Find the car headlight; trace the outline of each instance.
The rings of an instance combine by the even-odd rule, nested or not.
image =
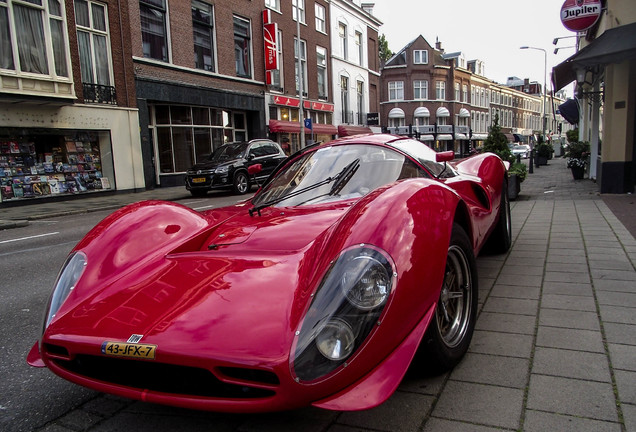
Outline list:
[[[311,381],[321,378],[334,371],[354,355],[378,324],[381,316],[387,304],[396,275],[392,261],[388,255],[379,249],[363,245],[344,251],[330,268],[324,277],[298,331],[295,348],[291,355],[292,368],[298,381]]]
[[[219,166],[221,167],[217,167],[214,172],[216,173],[214,174],[227,174],[229,169],[229,166]]]
[[[54,317],[82,275],[87,263],[86,255],[81,252],[74,252],[68,257],[59,274],[47,309],[44,328],[46,328]]]

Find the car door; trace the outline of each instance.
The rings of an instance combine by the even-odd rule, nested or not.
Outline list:
[[[257,143],[258,147],[254,149],[253,158],[250,164],[257,163],[262,164],[262,170],[258,177],[260,178],[264,178],[268,177],[285,157],[284,153],[279,149],[275,143],[271,142],[264,142],[260,143]]]

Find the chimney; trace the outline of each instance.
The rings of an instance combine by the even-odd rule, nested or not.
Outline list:
[[[435,46],[436,50],[441,51],[443,53],[444,51],[442,47],[442,43],[440,42],[438,37],[436,37],[436,41]]]

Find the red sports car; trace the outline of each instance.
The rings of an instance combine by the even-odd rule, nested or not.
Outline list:
[[[437,371],[454,367],[468,349],[476,319],[478,290],[475,257],[486,245],[500,253],[510,248],[511,230],[506,167],[499,157],[488,153],[453,162],[453,152],[437,153],[417,140],[387,135],[360,135],[306,148],[288,158],[275,170],[252,199],[230,207],[201,212],[171,202],[147,201],[127,206],[105,218],[77,244],[61,270],[46,311],[43,333],[28,355],[28,364],[46,367],[67,380],[103,392],[146,401],[198,409],[234,412],[254,412],[292,409],[308,405],[335,410],[369,409],[385,401],[396,389],[410,364]]]

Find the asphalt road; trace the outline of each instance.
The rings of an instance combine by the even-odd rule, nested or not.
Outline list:
[[[112,211],[98,212],[33,221],[27,227],[0,231],[0,325],[1,332],[0,341],[0,431],[32,431],[63,415],[74,408],[96,397],[96,393],[65,381],[53,374],[45,368],[34,368],[27,365],[25,357],[41,332],[44,310],[59,270],[66,257],[76,243],[96,224]],[[200,199],[185,200],[181,203],[200,210],[227,205],[241,200],[234,196],[223,194]]]

